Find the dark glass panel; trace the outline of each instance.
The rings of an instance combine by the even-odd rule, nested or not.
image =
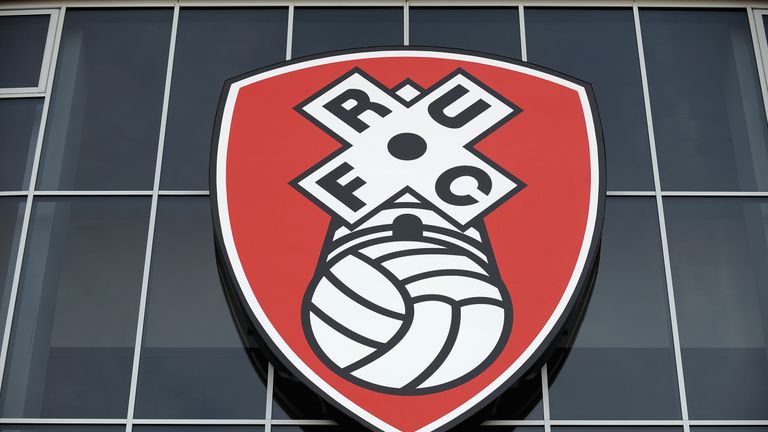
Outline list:
[[[672,274],[675,294],[689,414],[692,419],[768,419],[768,291],[768,200],[732,198],[676,198],[664,199]]]
[[[285,58],[287,30],[287,8],[222,9],[192,8],[181,10],[174,59],[174,65],[163,159],[162,189],[207,190],[209,161],[214,119],[225,80],[260,67],[278,62]]]
[[[25,98],[23,99],[0,99],[0,190],[23,190],[28,188],[31,167],[38,135],[39,125],[43,103],[43,98]]]
[[[126,414],[147,234],[150,202],[149,198],[127,197],[89,197],[85,198],[36,199],[32,212],[14,323],[0,401],[0,413],[5,417],[124,418]]]
[[[583,322],[559,373],[550,365],[550,409],[552,419],[679,419],[681,415],[664,271],[656,205],[654,198],[609,198],[607,202],[598,273],[593,292]]]
[[[0,331],[4,330],[9,298],[15,270],[26,198],[16,197],[0,197]]]
[[[365,47],[387,45],[402,45],[404,40],[403,23],[403,8],[383,8],[377,7],[355,8],[328,8],[310,7],[308,8],[296,8],[294,13],[292,54],[294,58],[306,55],[349,48]]]
[[[768,190],[768,132],[747,14],[744,9],[726,10],[640,10],[656,142],[662,187],[666,190]]]
[[[521,59],[521,50],[518,8],[448,8],[426,7],[424,8],[409,8],[409,41],[411,45],[434,46],[467,49],[501,55],[514,58]]]
[[[102,190],[106,189],[149,190],[153,184],[173,10],[162,8],[147,9],[71,10],[66,13],[45,137],[38,188],[44,190]]]
[[[41,15],[0,16],[0,88],[38,87],[50,18],[49,14]]]
[[[588,82],[592,84],[597,102],[605,143],[608,190],[654,190],[644,101],[633,14],[631,9],[593,9],[525,8],[525,17],[527,53],[530,62],[546,66]]]
[[[264,380],[266,364],[254,365],[249,357],[256,348],[243,346],[226,302],[216,267],[209,197],[162,197],[159,202],[152,258],[136,406],[136,416],[140,418],[248,418],[257,419],[265,417],[266,393]]]

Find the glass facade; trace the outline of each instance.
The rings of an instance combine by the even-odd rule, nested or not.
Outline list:
[[[568,7],[498,2],[492,7],[463,7],[453,2],[313,5],[276,1],[264,6],[215,7],[211,4],[121,2],[118,7],[65,6],[0,6],[0,377],[0,432],[138,431],[143,432],[276,432],[357,430],[281,365],[270,363],[257,346],[244,342],[218,278],[208,193],[208,161],[214,117],[223,80],[281,60],[346,48],[408,44],[477,50],[532,62],[582,79],[593,84],[604,130],[609,188],[600,263],[592,297],[577,335],[556,350],[546,367],[532,372],[478,413],[470,429],[531,432],[768,432],[768,138],[766,73],[768,11],[747,3],[718,8],[693,2],[666,7],[573,5]]]

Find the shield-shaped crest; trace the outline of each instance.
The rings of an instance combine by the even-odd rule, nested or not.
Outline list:
[[[443,430],[464,419],[535,366],[585,295],[599,244],[605,186],[601,131],[590,85],[576,79],[524,62],[463,51],[399,47],[339,52],[282,63],[228,80],[221,98],[212,154],[211,187],[217,246],[223,278],[274,355],[317,392],[368,427],[389,431]]]

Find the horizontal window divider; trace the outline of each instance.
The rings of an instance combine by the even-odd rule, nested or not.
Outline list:
[[[661,191],[661,195],[667,197],[744,197],[768,197],[768,191]]]
[[[34,191],[34,196],[150,196],[154,193],[151,190],[145,191],[121,190],[75,191]]]
[[[209,191],[203,190],[168,190],[164,191],[159,191],[159,195],[164,196],[162,195],[171,196],[175,195],[190,196],[206,196],[210,195]]]
[[[45,91],[38,91],[38,89],[30,88],[24,88],[22,89],[0,89],[0,99],[21,98],[45,98]],[[16,92],[15,90],[24,90],[20,92]]]
[[[652,191],[606,191],[607,196],[654,196],[656,192]]]
[[[86,424],[109,425],[122,425],[126,423],[126,419],[107,419],[85,418],[0,418],[0,424],[42,424],[46,425],[59,424]]]
[[[764,420],[690,420],[689,422],[691,426],[768,426],[768,419]]]
[[[682,426],[684,422],[681,420],[551,420],[550,423],[554,426]]]
[[[582,2],[563,0],[481,0],[476,2],[465,0],[412,0],[407,3],[412,7],[451,7],[518,6],[522,4],[526,7],[631,7],[635,2],[628,0],[594,0]],[[211,0],[179,0],[180,7],[233,7],[252,6],[256,7],[285,6],[294,5],[298,7],[309,6],[332,7],[352,7],[403,6],[405,2],[401,0],[353,0],[349,1],[309,0],[233,0],[218,2]],[[661,0],[637,0],[636,4],[641,8],[768,8],[768,1],[753,2],[747,1],[722,1],[680,0],[672,2]],[[173,7],[177,2],[166,0],[121,1],[87,0],[66,2],[68,8],[86,7],[91,8],[160,7]],[[46,2],[21,1],[0,4],[0,13],[11,12],[21,9],[26,13],[31,9],[46,13],[45,9],[62,7],[65,2]]]
[[[234,425],[264,425],[267,423],[266,419],[133,419],[132,422],[135,425],[217,425],[221,426]]]
[[[28,195],[28,191],[0,191],[0,197],[5,196],[24,196]]]
[[[337,425],[338,423],[332,420],[314,420],[306,419],[308,420],[300,419],[284,419],[282,420],[276,419],[271,420],[271,424],[275,426],[288,425],[299,425],[310,426],[315,425],[319,426],[332,425]]]
[[[482,421],[481,426],[544,426],[544,420],[487,420],[483,422]]]

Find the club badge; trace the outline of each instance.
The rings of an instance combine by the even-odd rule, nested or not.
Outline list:
[[[228,81],[220,103],[211,167],[214,221],[223,280],[275,355],[309,386],[366,426],[387,431],[443,430],[461,421],[542,361],[542,355],[585,295],[599,244],[604,192],[601,133],[589,84],[526,63],[456,51],[423,50],[411,47],[337,53],[275,65]]]

